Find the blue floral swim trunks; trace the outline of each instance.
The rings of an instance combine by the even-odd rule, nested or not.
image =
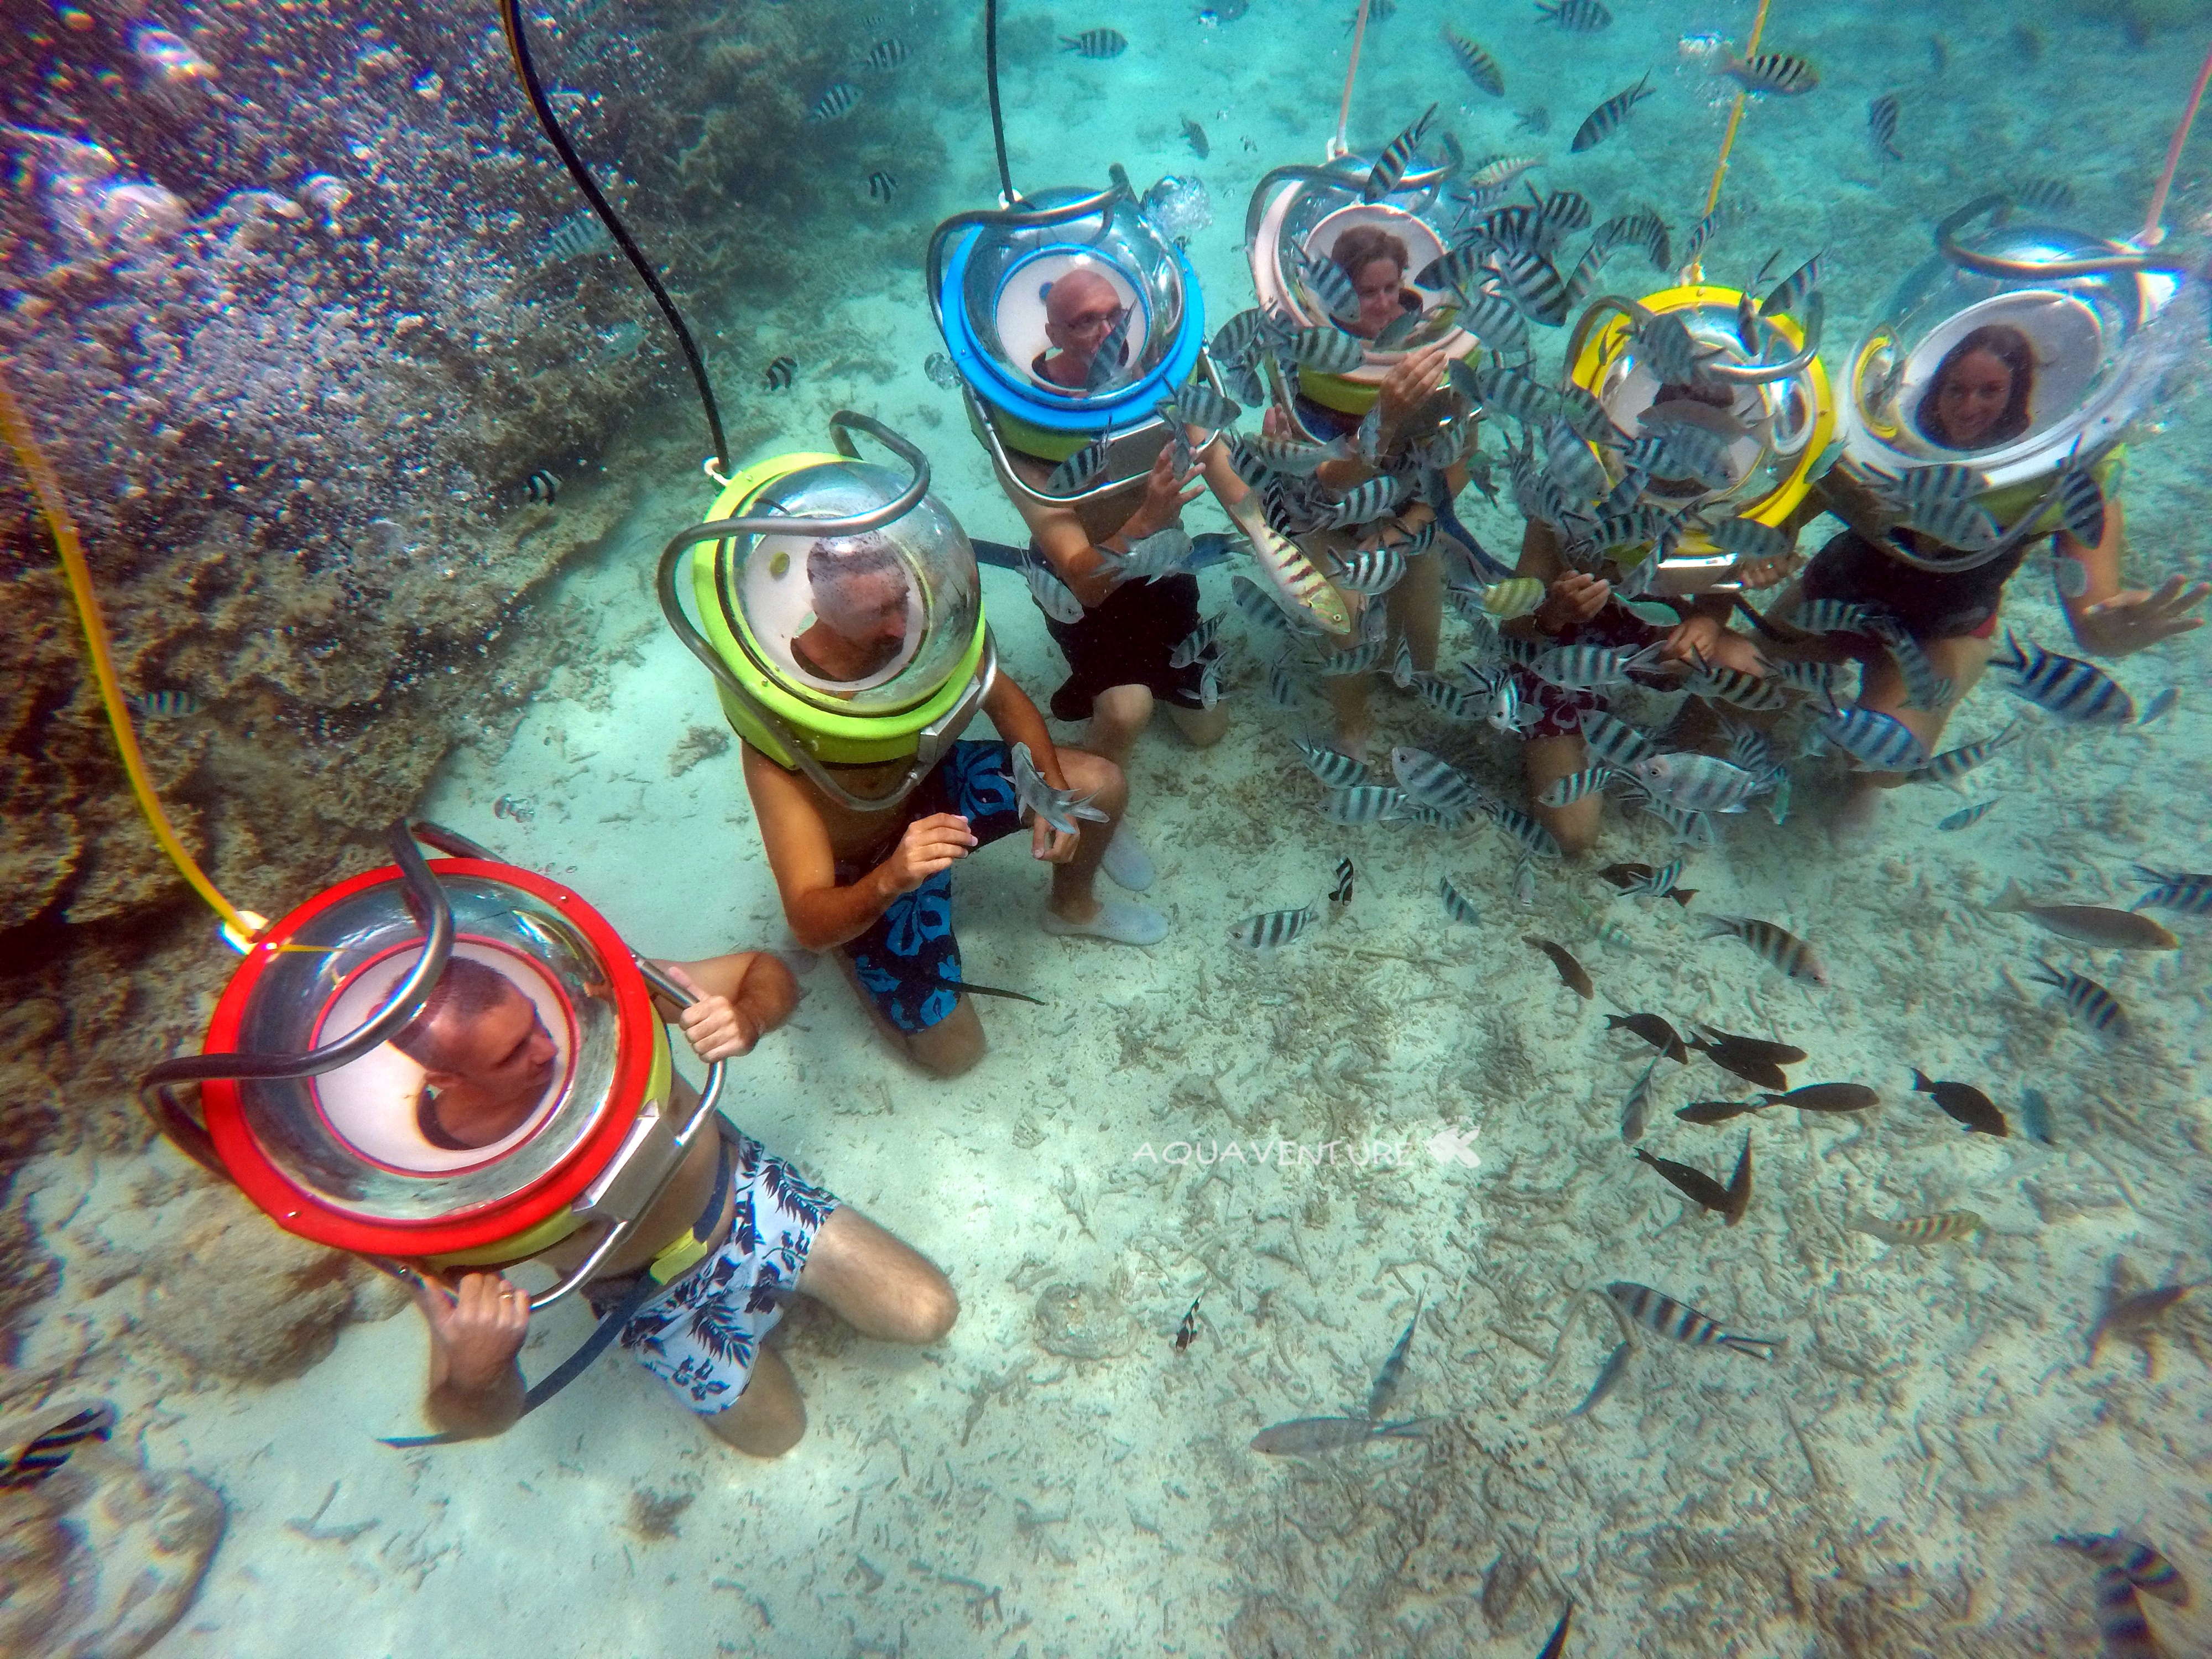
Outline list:
[[[746,1386],[762,1340],[781,1319],[817,1233],[841,1201],[743,1134],[732,1133],[730,1149],[736,1203],[726,1242],[638,1310],[626,1323],[618,1340],[647,1370],[667,1382],[701,1414],[715,1414],[734,1405]]]
[[[951,1016],[957,1005],[962,974],[959,948],[951,927],[951,872],[948,867],[896,899],[868,930],[841,947],[866,996],[895,1027],[908,1033],[926,1030]],[[1022,827],[1007,743],[961,740],[908,796],[890,844],[875,856],[838,860],[835,872],[840,884],[848,884],[883,861],[908,824],[921,817],[945,812],[964,817],[980,847],[1012,835]]]

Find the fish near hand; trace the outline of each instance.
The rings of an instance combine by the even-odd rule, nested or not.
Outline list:
[[[1012,766],[1018,804],[1060,835],[1079,836],[1079,818],[1102,823],[1109,822],[1108,813],[1090,805],[1091,795],[1079,796],[1074,791],[1053,788],[1042,776],[1025,743],[1016,743],[1012,749]]]

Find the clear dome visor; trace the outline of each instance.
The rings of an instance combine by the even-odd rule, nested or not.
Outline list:
[[[780,533],[723,543],[717,548],[715,586],[732,632],[761,668],[796,694],[824,708],[872,715],[910,708],[936,693],[959,665],[973,640],[981,612],[981,583],[972,547],[961,526],[934,497],[927,495],[903,516],[860,536],[819,538]],[[744,507],[745,516],[848,517],[865,514],[896,498],[908,481],[878,465],[848,461],[801,468],[776,480]]]
[[[1117,196],[1107,209],[1074,220],[1038,228],[984,227],[965,264],[959,297],[973,340],[1014,383],[1047,395],[1078,399],[1106,395],[1139,382],[1171,355],[1182,329],[1186,302],[1182,274],[1172,245],[1127,196]],[[1084,192],[1054,189],[1040,192],[1026,204],[1045,210],[1081,198]]]
[[[2154,272],[2121,271],[2054,279],[1992,276],[1966,270],[1939,255],[1912,271],[1893,293],[1854,355],[1846,395],[1854,459],[1883,468],[1968,460],[2000,483],[2046,470],[2085,434],[2092,443],[2125,423],[2148,398],[2151,378],[2140,371],[2136,341],[2175,287],[2171,278]],[[1972,252],[2023,261],[2074,259],[2113,254],[2112,246],[2069,229],[2014,224],[1990,232],[1966,244]]]
[[[1304,273],[1319,267],[1334,270],[1355,287],[1361,272],[1344,270],[1337,258],[1339,242],[1350,234],[1377,249],[1363,264],[1385,258],[1400,263],[1400,315],[1410,315],[1431,307],[1418,325],[1392,341],[1389,352],[1415,351],[1443,340],[1455,331],[1458,308],[1447,294],[1440,302],[1415,288],[1412,278],[1448,251],[1443,234],[1415,212],[1389,198],[1371,204],[1362,201],[1358,186],[1307,183],[1289,204],[1276,234],[1273,252],[1285,306],[1304,326],[1354,324],[1357,319],[1333,317],[1328,304]],[[1431,192],[1415,192],[1425,201]]]
[[[1748,503],[1762,499],[1791,476],[1814,430],[1820,411],[1814,390],[1805,373],[1761,384],[1743,385],[1710,380],[1696,390],[1662,380],[1631,338],[1607,368],[1595,393],[1615,425],[1632,438],[1674,422],[1698,428],[1717,441],[1727,478],[1719,483],[1695,478],[1652,478],[1646,496],[1669,506],[1729,500]],[[1735,313],[1708,304],[1676,311],[1699,353],[1719,365],[1744,366],[1753,361],[1736,335]]]
[[[240,1082],[238,1091],[246,1129],[286,1181],[326,1207],[360,1219],[405,1224],[449,1218],[520,1194],[563,1162],[607,1109],[620,1046],[619,1020],[608,968],[591,940],[552,904],[495,878],[441,875],[458,930],[448,967],[477,981],[434,1020],[427,1037],[402,1036],[412,1053],[390,1042],[319,1077]],[[406,886],[396,878],[353,895],[306,921],[258,980],[238,1031],[243,1050],[299,1054],[355,1031],[418,960],[423,930],[409,908]],[[460,1090],[477,1124],[495,1122],[500,1133],[426,1133],[422,1102],[434,1068],[444,1087]]]

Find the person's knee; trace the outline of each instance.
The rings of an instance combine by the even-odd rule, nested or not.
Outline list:
[[[1110,814],[1116,813],[1127,800],[1127,781],[1122,769],[1111,760],[1083,750],[1061,750],[1061,763],[1072,788],[1091,797],[1093,803]]]
[[[893,1311],[890,1339],[914,1346],[928,1346],[944,1339],[952,1329],[960,1311],[957,1296],[946,1276],[933,1265],[922,1261],[904,1287]]]
[[[1150,689],[1139,684],[1109,687],[1093,698],[1092,720],[1102,731],[1129,735],[1141,731],[1152,718],[1154,701]]]

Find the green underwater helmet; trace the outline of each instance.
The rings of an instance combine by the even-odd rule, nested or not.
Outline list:
[[[707,520],[670,541],[659,563],[658,588],[664,613],[678,635],[713,674],[726,718],[744,740],[855,811],[878,811],[900,800],[933,768],[975,715],[996,673],[996,654],[982,612],[981,583],[972,545],[956,518],[928,492],[929,466],[921,451],[874,420],[841,410],[830,422],[837,453],[793,453],[759,462],[728,480]],[[874,767],[908,761],[886,792],[857,793],[830,768]],[[909,477],[860,460],[848,433],[856,428],[874,435],[908,465]],[[680,595],[686,573],[699,622],[693,623]]]

